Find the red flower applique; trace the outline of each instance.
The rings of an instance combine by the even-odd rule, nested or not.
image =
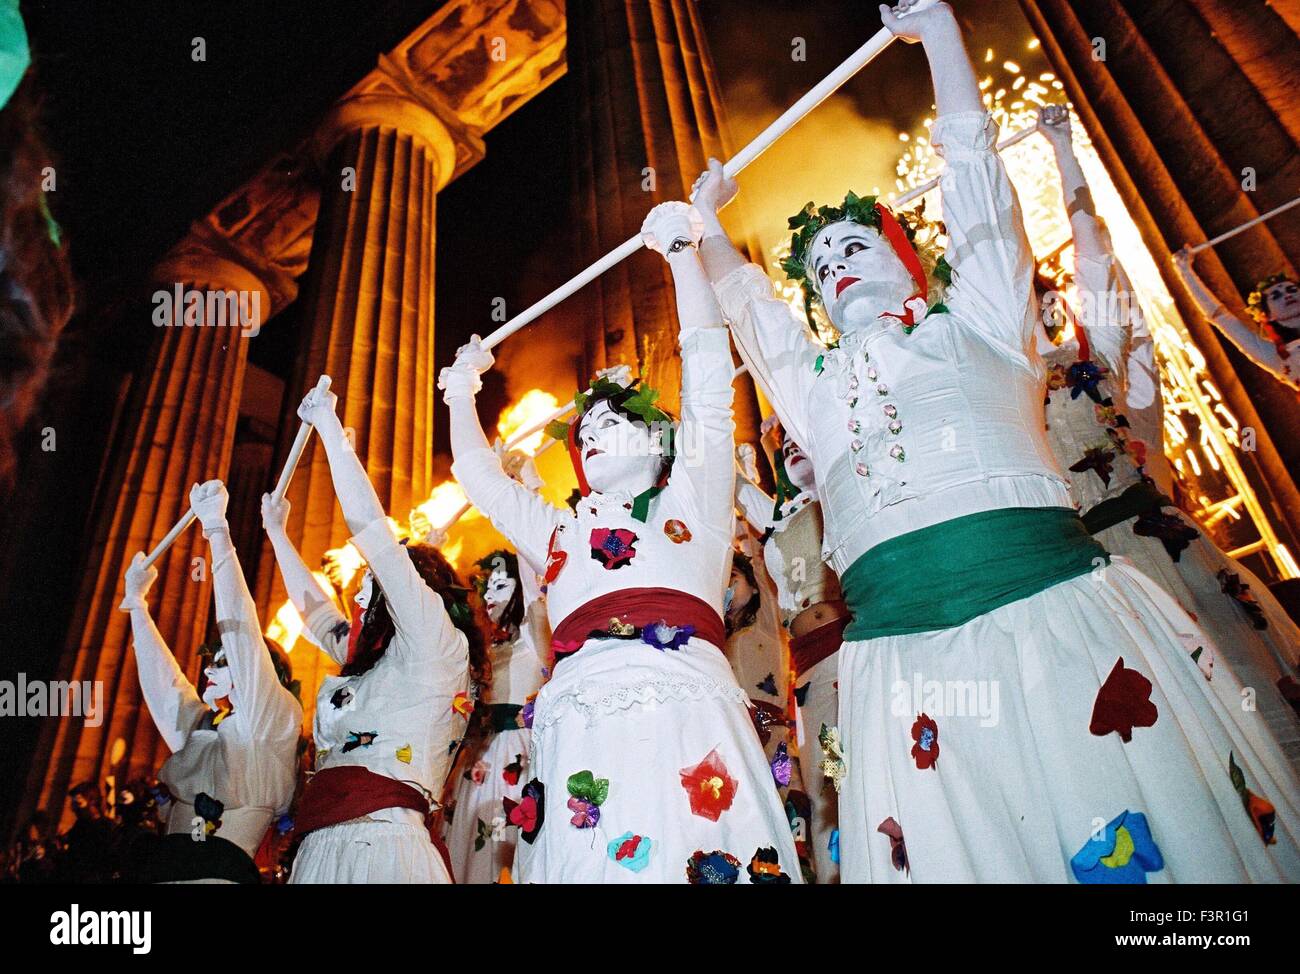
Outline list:
[[[544,584],[548,585],[554,582],[567,560],[567,553],[556,548],[560,528],[556,527],[552,533],[548,542],[546,566],[544,577]]]
[[[692,541],[692,533],[683,521],[676,519],[670,519],[664,522],[663,530],[666,536],[676,544]]]
[[[635,544],[638,540],[637,535],[629,530],[621,528],[612,529],[604,528],[594,528],[591,533],[590,540],[592,558],[600,562],[605,569],[614,570],[622,567],[629,563],[636,555]]]
[[[939,755],[938,730],[936,722],[923,712],[918,717],[911,728],[911,735],[915,743],[910,751],[918,769],[935,768]]]
[[[1158,717],[1157,707],[1150,700],[1152,683],[1139,672],[1125,667],[1121,656],[1097,694],[1089,728],[1092,734],[1102,737],[1113,731],[1118,732],[1125,743],[1131,742],[1133,728],[1154,726]]]
[[[503,768],[502,775],[504,781],[512,787],[518,783],[522,773],[522,754],[517,754],[514,761],[508,764]]]
[[[910,867],[907,857],[904,835],[900,825],[893,817],[888,817],[879,824],[877,832],[888,837],[890,842],[891,862],[896,871],[910,872]]]
[[[711,751],[698,765],[680,771],[682,785],[687,794],[692,813],[716,822],[722,813],[731,807],[737,790],[737,781],[730,776],[716,749]]]

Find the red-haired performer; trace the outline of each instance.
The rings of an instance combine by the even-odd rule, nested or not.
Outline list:
[[[457,574],[432,545],[402,544],[396,539],[373,488],[335,413],[335,394],[312,390],[299,406],[299,416],[313,426],[325,448],[337,496],[355,546],[367,562],[352,620],[345,619],[284,533],[289,504],[265,494],[261,512],[286,589],[313,639],[342,668],[339,674],[325,679],[318,694],[314,724],[316,767],[300,797],[294,828],[305,836],[293,865],[290,883],[450,883],[452,876],[425,823],[437,798],[441,796],[454,750],[464,732],[469,705],[469,666],[481,658],[481,637]]]

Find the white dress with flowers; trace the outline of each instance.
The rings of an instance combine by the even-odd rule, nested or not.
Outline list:
[[[448,805],[445,838],[457,884],[486,884],[498,882],[503,869],[509,870],[513,867],[519,829],[507,827],[507,807],[521,800],[524,786],[530,778],[531,714],[533,700],[544,679],[544,669],[549,651],[549,631],[544,616],[544,603],[532,601],[527,610],[523,626],[515,637],[493,645],[490,650],[492,681],[489,701],[479,701],[477,707],[488,707],[492,715],[485,737],[466,742],[449,785],[454,794]]]
[[[1224,553],[1191,519],[1169,506],[1105,528],[1095,535],[1111,554],[1125,557],[1172,596],[1213,640],[1214,645],[1189,647],[1205,677],[1223,692],[1225,703],[1240,723],[1261,722],[1286,752],[1293,766],[1300,769],[1300,720],[1279,689],[1279,680],[1295,681],[1300,650],[1300,631],[1265,585],[1252,571]],[[1130,422],[1129,377],[1136,351],[1152,342],[1148,331],[1128,316],[1121,320],[1094,318],[1086,329],[1088,358],[1081,361],[1080,343],[1073,338],[1046,352],[1048,395],[1045,412],[1049,440],[1069,482],[1072,500],[1082,513],[1120,496],[1150,471],[1157,485],[1169,479],[1157,472],[1164,465],[1158,425],[1142,432],[1154,442],[1143,442],[1138,422]],[[1082,294],[1115,296],[1133,293],[1126,276],[1111,254],[1076,254],[1076,282]],[[1121,310],[1122,303],[1112,299],[1096,306]],[[1155,412],[1161,411],[1158,385],[1154,394]],[[1224,679],[1225,668],[1236,678]]]
[[[589,637],[557,666],[537,697],[533,720],[532,776],[508,821],[520,834],[516,873],[521,882],[564,883],[801,882],[790,830],[750,715],[747,693],[739,687],[720,648],[694,636],[662,629],[653,634],[664,649],[641,638]],[[547,611],[555,631],[570,613],[598,597],[632,588],[667,588],[698,599],[721,617],[723,591],[730,571],[734,489],[731,363],[726,330],[712,327],[682,334],[682,418],[677,437],[677,456],[667,487],[651,500],[645,522],[632,517],[633,497],[591,492],[571,512],[553,507],[503,474],[497,457],[487,448],[457,457],[452,472],[472,501],[512,543],[522,559],[547,576]]]
[[[843,761],[840,796],[841,877],[844,882],[1227,882],[1300,880],[1300,785],[1275,740],[1247,733],[1236,723],[1192,659],[1184,637],[1209,641],[1171,597],[1127,562],[1119,559],[948,628],[846,642],[839,653],[840,739],[830,747]],[[985,112],[946,114],[935,121],[931,141],[944,156],[943,203],[954,282],[940,310],[907,335],[892,319],[844,335],[834,351],[819,346],[755,266],[738,268],[716,288],[740,351],[789,433],[813,462],[826,520],[826,554],[840,575],[877,544],[956,518],[1018,508],[1072,508],[1071,496],[1044,436],[1044,368],[1035,348],[1031,288],[1032,264],[1017,201],[996,149],[997,126]]]

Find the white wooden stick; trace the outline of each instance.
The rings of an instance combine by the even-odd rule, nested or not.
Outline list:
[[[896,199],[890,204],[892,208],[897,209],[902,207],[924,195],[940,185],[941,176],[937,176],[924,183],[912,188]],[[1040,129],[1036,123],[1019,131],[1000,142],[996,148],[1000,152],[1024,140],[1034,134]]]
[[[303,422],[300,426],[272,495],[277,500],[283,499],[288,488],[289,484],[307,444],[312,430],[311,424]],[[322,375],[317,383],[316,390],[320,392],[326,392],[330,388],[331,380],[328,375]]]
[[[165,552],[196,518],[195,514],[192,509],[187,509],[185,513],[181,518],[145,558],[143,568],[152,565]]]
[[[1191,253],[1195,254],[1212,247],[1245,231],[1275,216],[1300,204],[1300,197],[1296,198],[1212,239],[1191,248]]]
[[[727,177],[734,177],[827,98],[887,48],[896,38],[884,27],[758,135],[744,148],[723,165]],[[639,232],[567,282],[541,299],[483,339],[483,348],[492,348],[637,251],[644,245]],[[938,0],[921,0],[908,15],[931,6]]]

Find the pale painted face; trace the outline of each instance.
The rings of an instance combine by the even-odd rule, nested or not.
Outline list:
[[[787,475],[793,485],[800,491],[809,491],[815,488],[815,479],[813,466],[799,446],[786,435],[782,445],[783,461]]]
[[[216,711],[220,700],[224,699],[231,700],[233,692],[233,685],[231,681],[231,673],[223,652],[219,652],[214,656],[213,660],[204,670],[206,684],[203,695],[203,701],[212,710]]]
[[[1300,284],[1289,280],[1282,280],[1264,290],[1265,309],[1270,320],[1289,328],[1300,327]]]
[[[518,583],[503,566],[493,569],[486,582],[483,599],[490,621],[494,624],[500,624],[502,616],[518,587]]]
[[[887,240],[876,229],[844,221],[827,226],[818,233],[809,250],[809,266],[823,304],[833,323],[842,333],[873,326],[884,312],[901,313],[905,302],[914,294],[915,283]]]
[[[633,422],[610,407],[607,402],[601,401],[582,417],[577,436],[584,473],[591,490],[598,493],[623,492],[634,496],[654,486],[662,467],[663,459],[659,433],[653,433],[643,424]]]
[[[373,600],[373,589],[375,584],[375,579],[373,574],[368,567],[364,571],[360,586],[354,598],[355,604],[359,606],[363,611],[367,609]]]

